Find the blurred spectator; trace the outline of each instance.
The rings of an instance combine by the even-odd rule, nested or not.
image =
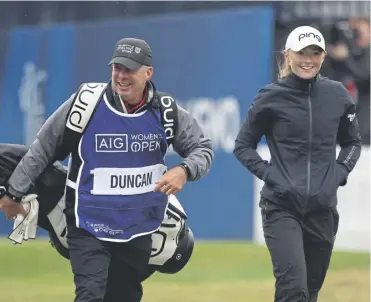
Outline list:
[[[370,24],[368,19],[364,18],[353,18],[346,22],[339,22],[333,27],[332,36],[328,47],[329,63],[328,69],[325,68],[322,74],[336,80],[342,81],[352,95],[357,106],[357,116],[360,126],[363,144],[370,145]]]

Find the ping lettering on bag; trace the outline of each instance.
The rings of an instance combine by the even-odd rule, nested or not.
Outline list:
[[[71,109],[67,119],[66,127],[76,132],[81,133],[83,132],[95,108],[97,103],[106,87],[106,84],[100,83],[89,83],[83,85],[76,95]]]
[[[160,98],[160,102],[164,109],[163,112],[163,124],[165,131],[165,132],[167,139],[169,139],[173,138],[175,134],[174,131],[174,127],[175,123],[174,118],[174,110],[173,103],[175,103],[174,99],[172,97],[168,96],[164,96]]]

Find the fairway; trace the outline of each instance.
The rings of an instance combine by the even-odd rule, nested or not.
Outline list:
[[[145,292],[143,302],[230,302],[254,301],[261,302],[272,302],[274,283],[271,272],[270,260],[266,248],[242,242],[196,242],[196,247],[190,264],[180,273],[174,276],[158,274],[143,284]],[[73,282],[68,261],[58,256],[57,252],[50,247],[46,240],[39,239],[19,246],[12,246],[8,240],[0,240],[0,246],[1,268],[0,273],[0,302],[73,302]],[[370,302],[369,288],[370,284],[369,253],[344,253],[336,252],[333,257],[329,273],[320,297],[319,302]]]

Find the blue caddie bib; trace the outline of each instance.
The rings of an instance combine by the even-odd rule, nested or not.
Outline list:
[[[150,109],[137,114],[125,114],[114,109],[104,96],[97,106],[93,117],[90,121],[80,141],[78,153],[82,163],[79,169],[76,184],[75,206],[76,226],[86,230],[102,240],[118,242],[124,242],[136,237],[154,232],[159,228],[164,217],[169,197],[160,192],[153,192],[156,182],[167,171],[163,160],[167,150],[166,137],[159,110],[155,109]]]

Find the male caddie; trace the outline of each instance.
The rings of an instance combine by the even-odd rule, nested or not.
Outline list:
[[[18,214],[25,214],[20,201],[47,166],[57,160],[63,160],[70,154],[69,168],[65,196],[66,200],[67,238],[69,253],[76,289],[75,302],[111,302],[118,301],[139,302],[143,294],[141,280],[147,268],[152,247],[151,236],[160,226],[167,208],[169,195],[178,193],[188,181],[197,181],[209,171],[213,158],[210,138],[206,138],[195,119],[186,111],[176,104],[172,96],[156,91],[151,79],[153,73],[151,49],[145,41],[133,38],[124,38],[117,42],[110,64],[112,68],[112,77],[109,83],[84,83],[45,123],[27,152],[9,179],[6,195],[0,199],[0,207],[9,220]],[[163,160],[170,144],[184,160],[180,165],[168,170]]]

